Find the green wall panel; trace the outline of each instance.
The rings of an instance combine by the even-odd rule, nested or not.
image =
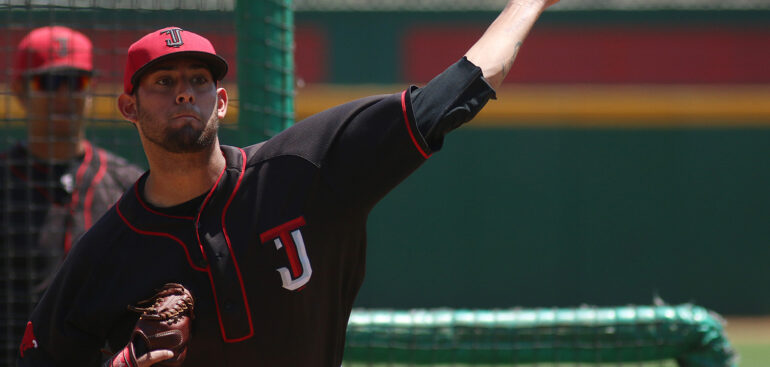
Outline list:
[[[381,202],[370,216],[367,276],[357,305],[369,307],[535,307],[650,303],[655,294],[672,303],[692,301],[726,314],[770,313],[770,295],[765,290],[770,278],[770,225],[770,169],[770,129],[641,129],[600,130],[562,129],[485,129],[463,128],[449,136],[444,148]]]

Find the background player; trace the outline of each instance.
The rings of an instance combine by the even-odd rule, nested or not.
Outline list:
[[[84,113],[89,102],[88,89],[93,74],[91,41],[83,34],[66,27],[41,27],[28,33],[19,43],[13,62],[12,91],[26,113],[27,138],[0,154],[0,270],[0,300],[0,366],[13,366],[28,316],[58,264],[77,238],[100,217],[141,174],[141,170],[86,140],[83,127]]]
[[[340,366],[347,320],[364,274],[366,217],[377,201],[441,147],[445,134],[475,116],[502,82],[529,30],[542,11],[557,0],[512,0],[466,56],[422,88],[412,87],[400,93],[357,100],[310,117],[265,142],[242,149],[218,145],[217,124],[227,113],[228,93],[215,85],[226,73],[227,65],[205,38],[173,26],[150,33],[129,47],[123,94],[117,102],[124,117],[136,125],[151,168],[85,236],[75,248],[32,315],[20,348],[21,365],[98,365],[100,348],[106,343],[117,357],[135,353],[140,367],[171,357],[171,351],[160,349],[146,351],[146,345],[128,340],[137,318],[125,307],[147,297],[166,282],[178,282],[190,289],[195,299],[195,318],[185,365]],[[120,357],[106,361],[109,366],[132,365]]]

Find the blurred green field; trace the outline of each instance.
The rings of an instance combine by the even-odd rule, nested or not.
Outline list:
[[[766,367],[770,366],[770,317],[755,318],[743,317],[727,317],[727,323],[726,328],[727,336],[737,351],[739,356],[738,367]]]

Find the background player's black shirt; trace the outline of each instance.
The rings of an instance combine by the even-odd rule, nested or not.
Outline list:
[[[366,245],[366,219],[376,202],[424,162],[441,143],[445,133],[476,113],[494,93],[481,77],[480,70],[463,59],[421,90],[413,87],[401,93],[357,100],[311,116],[263,143],[243,148],[221,147],[227,164],[216,184],[190,212],[155,208],[145,203],[138,185],[126,192],[119,201],[77,244],[32,316],[31,325],[22,347],[21,365],[99,365],[99,350],[106,340],[113,352],[123,348],[138,317],[125,307],[147,297],[166,282],[180,282],[192,291],[195,301],[195,318],[185,366],[340,366],[348,317],[364,276]]]
[[[39,160],[30,155],[25,144],[18,143],[6,152],[0,153],[0,366],[13,365],[26,324],[34,306],[72,243],[84,233],[134,182],[142,172],[132,164],[86,141],[84,154],[68,160],[55,162]]]

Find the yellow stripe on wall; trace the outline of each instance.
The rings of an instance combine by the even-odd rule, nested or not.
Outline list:
[[[528,85],[524,86],[506,86],[498,91],[496,100],[490,101],[470,125],[480,127],[524,126],[625,127],[684,126],[770,126],[770,85],[739,86],[733,85],[558,85],[537,86]],[[397,92],[405,86],[361,86],[351,87],[329,86],[311,86],[298,91],[296,101],[297,117],[304,117],[321,110],[326,106],[332,106],[366,95]]]
[[[719,126],[728,127],[770,127],[770,85],[524,85],[503,87],[497,92],[498,99],[491,101],[470,125],[477,127],[610,127],[629,128],[678,126],[705,127]],[[407,85],[310,85],[297,89],[295,103],[297,121],[331,107],[365,96],[399,92]],[[89,116],[95,120],[122,120],[114,101],[121,86],[102,85],[94,91],[93,103]],[[23,111],[5,87],[0,102],[0,121],[23,118]],[[226,85],[231,103],[224,124],[237,123],[238,110],[237,89],[234,85]]]

